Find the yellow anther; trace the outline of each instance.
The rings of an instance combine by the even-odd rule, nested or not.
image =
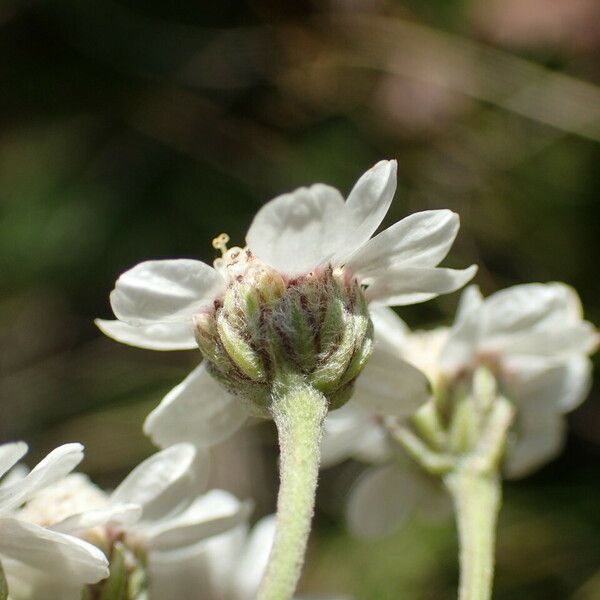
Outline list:
[[[225,233],[222,233],[212,240],[212,245],[215,249],[220,250],[223,256],[227,251],[227,245],[230,239],[229,235]]]

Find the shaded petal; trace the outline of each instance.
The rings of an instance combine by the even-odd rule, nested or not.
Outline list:
[[[484,303],[482,341],[486,350],[518,354],[563,355],[573,352],[590,353],[597,348],[599,337],[597,331],[590,323],[582,321],[581,306],[576,292],[568,286],[558,283],[549,284],[528,284],[516,286],[500,291],[490,296]]]
[[[464,321],[479,310],[483,304],[484,300],[478,285],[473,284],[465,288],[461,294],[456,313],[455,325]]]
[[[28,522],[3,517],[0,521],[0,554],[21,562],[49,574],[55,579],[63,578],[66,584],[70,586],[95,583],[108,576],[108,565],[104,554],[96,547],[75,537],[65,535]]]
[[[291,193],[282,195],[265,204],[257,213],[248,231],[246,239],[248,246],[257,257],[275,269],[287,275],[297,275],[307,272],[331,259],[343,242],[344,216],[344,201],[337,189],[321,184],[317,184],[307,188],[300,188]]]
[[[321,467],[331,466],[351,457],[357,457],[368,462],[383,462],[389,457],[390,451],[385,430],[378,422],[374,414],[350,399],[342,408],[329,412],[324,423],[324,429],[321,448]]]
[[[174,597],[178,600],[198,600],[198,590],[202,590],[202,600],[222,600],[227,597],[228,591],[239,555],[247,534],[247,526],[238,526],[230,531],[204,540],[194,546],[165,551],[153,551],[149,553],[149,600],[161,600]]]
[[[4,476],[0,482],[0,487],[11,485],[16,482],[21,480],[25,478],[30,471],[28,467],[22,463],[18,463]]]
[[[275,534],[276,520],[276,515],[268,515],[257,522],[252,529],[250,534],[237,561],[232,580],[231,592],[232,600],[246,600],[250,598],[256,598],[261,581],[268,562]]]
[[[476,264],[461,270],[442,268],[401,268],[392,267],[388,269],[384,275],[374,281],[366,290],[366,297],[370,301],[382,304],[398,306],[422,302],[442,294],[451,293],[462,287],[475,276],[477,269]]]
[[[487,333],[498,332],[517,332],[541,325],[548,325],[552,323],[575,323],[582,319],[581,305],[576,292],[569,286],[559,283],[542,284],[538,283],[529,283],[510,287],[499,291],[489,296],[485,301],[486,317],[486,329]]]
[[[202,262],[189,259],[148,261],[140,263],[120,276],[110,296],[112,309],[117,318],[132,325],[143,325],[153,321],[166,322],[191,321],[193,315],[208,306],[224,292],[225,281],[216,270]]]
[[[405,348],[410,334],[410,330],[403,320],[396,314],[394,310],[386,306],[378,305],[371,305],[369,308],[369,313],[374,326],[374,332],[376,343],[380,346],[385,346],[388,352],[400,354]]]
[[[344,212],[346,227],[346,238],[342,250],[335,256],[339,262],[343,262],[355,251],[365,244],[381,223],[389,208],[396,190],[396,182],[397,164],[395,160],[389,161],[385,160],[379,162],[366,172],[357,182],[347,198],[344,208]]]
[[[95,509],[72,515],[54,524],[50,529],[62,533],[72,535],[80,534],[98,526],[102,526],[108,524],[129,525],[136,522],[141,516],[142,512],[142,507],[137,504],[119,504],[117,505],[109,505],[103,508]]]
[[[181,441],[193,442],[197,447],[208,447],[225,440],[241,427],[248,417],[248,413],[241,402],[227,391],[209,374],[203,362],[181,383],[170,391],[155,410],[149,414],[144,425],[144,431],[158,446],[165,447]]]
[[[530,474],[557,456],[563,448],[565,436],[565,421],[562,415],[548,407],[543,411],[529,406],[520,408],[513,437],[509,442],[504,463],[504,473],[509,478],[517,479]]]
[[[478,287],[473,285],[468,287],[462,294],[455,322],[450,331],[448,339],[440,357],[440,368],[448,373],[455,373],[472,365],[478,352],[482,336],[483,320],[482,314],[483,310],[483,303]]]
[[[220,534],[237,526],[246,521],[252,509],[252,502],[241,502],[227,492],[220,490],[212,490],[206,494],[198,498],[184,511],[171,519],[159,521],[151,525],[147,524],[142,531],[151,548],[163,551],[195,544],[205,538]]]
[[[385,415],[407,416],[411,414],[427,401],[430,395],[430,384],[428,378],[418,369],[401,359],[397,352],[391,352],[382,345],[376,343],[371,357],[364,370],[357,378],[352,401],[375,413]]]
[[[154,323],[138,326],[134,326],[118,320],[111,320],[95,319],[95,324],[105,335],[121,343],[140,348],[163,351],[194,349],[198,347],[196,342],[192,324],[188,322],[176,323]]]
[[[517,332],[494,332],[482,337],[482,351],[502,353],[506,355],[534,355],[551,357],[555,358],[567,356],[574,353],[586,354],[592,352],[596,345],[597,333],[593,325],[583,320],[578,323],[569,325],[539,325],[534,328],[527,329]]]
[[[390,266],[424,268],[437,266],[449,251],[456,237],[459,227],[459,216],[448,209],[426,211],[415,213],[401,220],[379,234],[365,244],[350,260],[349,266],[353,273],[361,279],[368,277],[376,277],[385,273]]]
[[[0,512],[8,511],[18,507],[39,490],[52,483],[64,477],[74,469],[77,464],[83,459],[83,445],[76,443],[62,445],[50,453],[26,476],[10,485],[0,486]]]
[[[10,600],[81,600],[82,592],[82,585],[76,582],[72,583],[60,577],[54,577],[51,572],[46,573],[17,561],[3,557],[3,566],[10,591]]]
[[[400,526],[409,513],[413,509],[418,498],[415,493],[414,479],[410,471],[403,469],[397,465],[388,465],[367,470],[357,481],[352,488],[348,505],[347,514],[349,526],[352,532],[361,537],[368,538],[375,538],[391,533]]]
[[[515,357],[505,360],[503,369],[511,398],[521,406],[525,404],[538,406],[540,410],[548,410],[565,413],[573,410],[583,402],[587,396],[591,387],[592,365],[590,359],[585,356],[574,356],[563,362],[550,361],[544,358],[532,357]]]
[[[157,518],[171,512],[181,501],[181,486],[187,488],[193,478],[193,467],[197,452],[192,444],[181,443],[156,453],[138,465],[111,494],[110,501],[111,505],[125,504],[135,504],[143,507],[143,518]]]
[[[7,443],[0,445],[0,478],[4,475],[27,453],[28,447],[26,443],[22,442],[13,442],[11,443]]]

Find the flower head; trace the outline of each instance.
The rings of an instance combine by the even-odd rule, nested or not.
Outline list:
[[[432,391],[431,399],[409,421],[384,411],[368,411],[353,400],[327,417],[323,445],[324,463],[330,464],[351,456],[382,465],[367,473],[357,483],[350,502],[349,514],[353,529],[367,535],[382,533],[403,517],[409,508],[427,505],[425,495],[437,506],[444,490],[434,477],[418,471],[407,461],[406,450],[415,456],[430,474],[441,474],[453,468],[457,461],[499,461],[506,477],[522,477],[548,461],[560,450],[564,436],[564,415],[578,406],[586,398],[591,378],[591,363],[588,357],[598,346],[598,331],[588,322],[583,320],[580,302],[574,290],[562,283],[520,285],[498,292],[484,300],[475,285],[467,288],[463,293],[453,327],[412,333],[390,309],[379,308],[372,312],[375,329],[376,349],[366,371],[385,366],[377,353],[380,337],[388,348],[428,376]],[[399,506],[392,514],[379,505],[393,487]],[[503,440],[493,437],[509,425],[515,413],[504,455]],[[368,504],[372,519],[365,519]]]
[[[113,557],[118,553],[127,557],[127,574],[140,573],[155,585],[161,587],[160,574],[150,568],[146,574],[144,564],[155,565],[154,555],[158,553],[167,561],[174,562],[172,554],[195,545],[203,540],[237,527],[247,519],[251,507],[248,502],[240,502],[228,492],[213,490],[201,495],[197,495],[205,477],[206,465],[205,457],[188,444],[179,444],[157,453],[138,465],[112,493],[106,493],[95,485],[83,474],[73,473],[60,478],[31,497],[17,515],[25,522],[43,524],[59,532],[84,539],[98,546],[107,555]],[[150,598],[164,598],[150,594]]]
[[[108,575],[108,563],[103,553],[93,545],[51,527],[45,510],[38,524],[24,517],[21,507],[32,498],[68,475],[83,458],[83,450],[81,444],[66,444],[54,450],[28,473],[14,466],[24,456],[28,446],[21,442],[0,445],[0,478],[4,477],[0,483],[0,560],[6,575],[11,599],[67,600],[80,598],[82,587],[86,584],[94,584]]]
[[[268,415],[269,388],[280,369],[291,369],[302,374],[336,406],[347,400],[359,373],[367,363],[373,345],[366,304],[400,305],[421,302],[462,287],[476,272],[474,265],[462,271],[437,267],[452,245],[459,227],[458,216],[447,210],[427,211],[411,215],[372,238],[388,210],[396,188],[396,161],[381,161],[360,178],[345,201],[336,189],[319,183],[275,198],[260,209],[248,230],[245,248],[227,248],[228,236],[219,236],[213,243],[223,254],[212,267],[198,261],[186,259],[143,262],[120,276],[110,299],[117,321],[96,321],[103,332],[124,343],[160,350],[200,347],[206,362],[172,392],[146,422],[146,429],[160,446],[190,438],[201,445],[216,443],[236,429],[249,413]],[[220,384],[207,384],[211,376]],[[234,395],[245,402],[231,401]],[[178,418],[185,413],[187,422]]]

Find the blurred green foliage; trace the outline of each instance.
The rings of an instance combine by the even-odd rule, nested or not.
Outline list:
[[[211,238],[225,230],[239,244],[256,209],[267,199],[302,184],[323,181],[347,191],[362,172],[382,157],[399,160],[399,191],[387,223],[416,210],[446,206],[461,213],[462,228],[449,265],[481,264],[478,280],[485,293],[519,282],[562,280],[579,289],[589,319],[600,323],[600,279],[597,261],[600,220],[599,189],[600,77],[600,11],[595,1],[539,0],[528,2],[485,0],[456,1],[309,0],[193,2],[54,0],[6,0],[0,7],[2,137],[0,146],[0,440],[23,438],[32,444],[34,458],[61,442],[78,439],[88,446],[85,467],[98,482],[110,485],[153,449],[140,430],[145,413],[196,363],[197,353],[154,353],[120,346],[102,337],[92,324],[95,316],[109,317],[108,294],[118,273],[143,259],[187,256],[212,261]],[[600,405],[597,384],[588,402],[572,416],[570,437],[564,455],[532,478],[508,485],[499,531],[497,599],[584,600],[600,597],[599,499]],[[385,540],[369,543],[351,539],[343,530],[343,502],[355,464],[324,472],[317,526],[303,586],[308,590],[349,592],[359,599],[453,598],[457,575],[453,525],[415,522]],[[258,498],[258,513],[272,510],[275,485],[275,450],[270,426],[263,424],[225,445],[215,458],[214,483]],[[413,328],[450,320],[457,298],[453,296],[400,311]]]

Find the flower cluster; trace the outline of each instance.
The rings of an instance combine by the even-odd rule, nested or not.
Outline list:
[[[0,510],[0,562],[13,600],[32,598],[64,600],[80,599],[81,589],[85,584],[94,584],[108,576],[108,562],[103,552],[91,544],[53,527],[43,517],[39,523],[32,521],[22,514],[21,506],[41,490],[65,477],[83,458],[82,446],[78,444],[68,444],[57,448],[28,473],[15,466],[28,450],[26,444],[18,442],[0,445]]]
[[[3,542],[0,554],[12,600],[31,598],[80,599],[83,584],[96,584],[106,577],[124,590],[116,598],[159,600],[170,596],[168,590],[173,590],[173,577],[179,573],[177,598],[197,598],[196,583],[204,578],[205,598],[247,599],[253,596],[264,567],[272,539],[272,518],[265,519],[248,540],[247,520],[252,503],[241,502],[227,492],[215,489],[201,494],[206,472],[206,457],[198,456],[193,446],[186,444],[175,445],[150,457],[133,470],[116,489],[108,493],[97,487],[84,474],[71,472],[83,456],[80,444],[70,444],[57,449],[26,476],[17,468],[1,488],[4,497],[12,499],[2,504],[4,510],[14,509],[0,521]],[[16,461],[26,448],[22,443],[0,446],[4,467]],[[248,552],[248,545],[255,544],[259,537],[261,552]],[[225,566],[223,558],[228,556],[232,564]]]
[[[347,400],[373,349],[367,305],[403,305],[421,302],[459,289],[475,275],[476,267],[459,270],[438,267],[452,246],[459,227],[458,215],[448,210],[425,211],[411,215],[372,237],[389,209],[396,187],[396,161],[381,161],[359,179],[345,202],[338,190],[320,183],[276,198],[260,209],[246,235],[247,247],[226,249],[228,238],[218,237],[213,243],[224,251],[213,267],[198,261],[185,259],[143,262],[120,276],[110,298],[116,321],[97,320],[98,327],[106,334],[123,343],[156,350],[200,349],[205,361],[165,398],[145,423],[145,430],[160,447],[190,439],[201,446],[213,445],[232,434],[251,413],[267,417],[272,384],[282,370],[299,371],[337,407]],[[396,358],[397,365],[379,385],[387,389],[387,409],[406,410],[397,395],[413,372]],[[410,406],[425,400],[425,393],[409,399]],[[357,395],[370,405],[370,398]]]
[[[574,290],[562,283],[520,285],[495,293],[484,300],[476,285],[463,291],[454,326],[413,332],[390,309],[378,309],[371,314],[375,324],[376,350],[367,369],[376,368],[380,356],[398,355],[418,369],[429,382],[432,390],[430,400],[409,419],[400,419],[386,411],[368,410],[352,401],[340,410],[332,412],[326,421],[323,448],[323,462],[328,466],[351,456],[378,465],[363,474],[352,492],[348,513],[351,528],[364,536],[384,534],[397,526],[412,508],[438,515],[448,513],[449,504],[437,476],[454,468],[458,462],[484,458],[486,454],[500,450],[501,471],[510,479],[525,476],[553,458],[561,448],[564,437],[565,414],[576,408],[587,396],[591,380],[591,363],[589,356],[598,347],[599,337],[594,327],[582,318],[581,304]],[[506,442],[506,449],[494,447],[494,420],[510,419],[512,424]]]
[[[590,356],[599,345],[598,331],[584,318],[576,291],[560,283],[519,285],[483,298],[476,285],[464,290],[453,326],[412,332],[390,307],[423,302],[463,287],[477,273],[474,265],[460,271],[438,266],[451,249],[459,228],[458,215],[446,209],[414,213],[374,236],[389,209],[396,187],[396,161],[381,161],[360,178],[345,201],[339,191],[322,183],[277,197],[260,209],[246,234],[246,246],[228,248],[229,237],[223,233],[212,242],[222,255],[211,266],[193,259],[146,261],[120,275],[110,298],[116,320],[96,320],[103,333],[125,344],[156,350],[200,349],[201,363],[148,415],[143,429],[162,450],[142,462],[112,491],[105,491],[74,470],[84,456],[80,444],[65,444],[52,452],[29,472],[19,462],[28,448],[22,442],[0,445],[0,600],[80,600],[111,600],[291,600],[299,578],[312,517],[319,468],[353,457],[375,465],[364,472],[351,493],[348,512],[351,529],[363,536],[382,535],[398,525],[413,508],[432,515],[447,514],[452,496],[462,541],[460,599],[489,599],[493,561],[493,530],[500,501],[500,477],[522,477],[554,457],[563,443],[565,416],[586,398],[591,378]],[[279,434],[281,481],[276,512],[249,526],[251,503],[222,490],[206,490],[209,450],[236,432],[251,416],[274,420]]]

